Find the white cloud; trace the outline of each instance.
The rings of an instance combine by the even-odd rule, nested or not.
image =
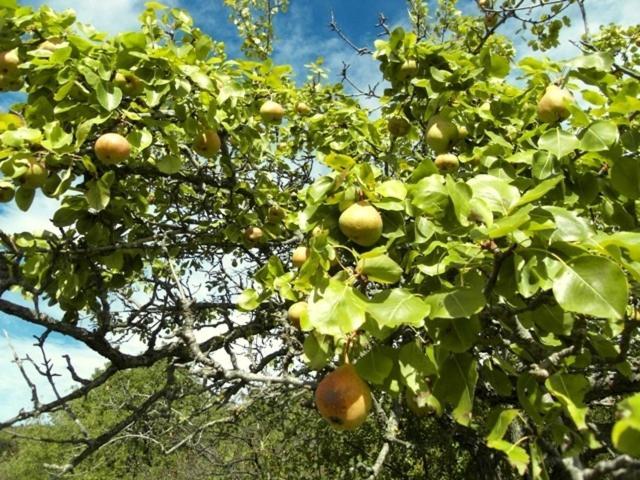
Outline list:
[[[124,31],[137,30],[139,25],[138,18],[139,14],[143,11],[145,0],[36,0],[31,3],[37,6],[45,4],[57,11],[71,9],[75,11],[79,20],[83,23],[88,23],[94,25],[98,30],[107,32],[113,34]]]

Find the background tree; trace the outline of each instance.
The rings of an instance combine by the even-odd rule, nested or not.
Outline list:
[[[575,40],[585,54],[563,65],[544,58],[524,58],[517,65],[522,78],[512,82],[514,46],[496,30],[514,20],[534,34],[533,45],[543,50],[556,44],[563,12],[573,5],[588,15],[582,1],[478,1],[482,16],[462,16],[451,1],[442,1],[431,23],[425,3],[408,2],[414,32],[389,28],[382,14],[375,48],[358,48],[332,18],[331,27],[360,54],[373,54],[385,83],[384,91],[360,88],[357,93],[378,99],[382,115],[376,118],[339,85],[325,84],[318,64],[304,85],[293,84],[291,68],[270,61],[273,10],[287,4],[228,2],[266,19],[255,32],[240,25],[249,59],[227,59],[223,45],[202,34],[185,12],[150,2],[141,17],[141,30],[110,37],[74,23],[73,15],[45,8],[35,11],[8,0],[0,2],[2,88],[26,92],[26,100],[2,117],[0,160],[2,198],[27,212],[37,192],[60,201],[52,220],[58,232],[7,234],[0,229],[0,312],[46,329],[37,340],[42,359],[15,357],[18,366],[31,362],[50,383],[57,398],[45,404],[33,386],[33,407],[0,424],[15,434],[57,445],[65,460],[46,467],[57,476],[84,470],[83,461],[101,454],[107,469],[118,471],[127,457],[117,444],[132,446],[135,461],[163,469],[158,457],[177,445],[193,448],[195,439],[224,425],[231,444],[217,445],[201,472],[223,463],[227,476],[267,469],[275,475],[419,477],[433,474],[487,478],[527,475],[533,478],[630,478],[639,471],[637,349],[639,250],[638,78],[637,45],[619,51],[613,46],[637,37],[637,28],[608,27]],[[352,364],[374,393],[370,404],[366,387],[355,400],[374,412],[356,433],[326,433],[314,443],[332,462],[312,455],[300,473],[297,462],[272,463],[294,442],[304,455],[313,431],[324,428],[318,416],[299,431],[301,412],[294,406],[282,418],[281,406],[298,397],[311,401],[310,390],[341,364]],[[109,365],[90,379],[81,379],[69,358],[66,371],[79,385],[71,392],[58,392],[46,345],[51,333],[66,335],[105,357]],[[336,409],[325,416],[336,427],[347,428],[350,410]],[[124,353],[119,346],[133,335],[146,346],[139,354]],[[468,453],[451,465],[452,450],[428,440],[452,437],[452,447]],[[306,301],[297,325],[286,320],[290,304]],[[237,407],[252,412],[247,420],[221,421]],[[281,427],[271,435],[251,421],[261,417]],[[14,426],[51,414],[55,425]],[[307,258],[295,269],[290,254],[303,245]],[[4,293],[19,292],[33,304],[27,308]],[[120,402],[103,393],[117,386]],[[179,400],[181,415],[170,408]],[[412,416],[430,414],[423,423]]]

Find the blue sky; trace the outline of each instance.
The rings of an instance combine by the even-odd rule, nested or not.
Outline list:
[[[325,57],[325,65],[330,71],[330,80],[336,80],[343,61],[352,65],[350,72],[354,80],[360,85],[373,84],[379,80],[377,64],[366,56],[358,56],[328,28],[330,10],[334,11],[338,23],[357,45],[371,47],[379,31],[375,28],[379,12],[384,12],[390,26],[407,25],[405,2],[401,0],[292,0],[289,13],[279,16],[276,25],[278,39],[275,50],[275,60],[280,63],[291,63],[298,72],[304,64],[313,61],[319,56]],[[98,29],[113,33],[136,29],[138,15],[142,11],[145,0],[29,0],[22,3],[37,6],[46,4],[57,10],[73,8],[81,21],[95,25]],[[228,13],[221,0],[168,0],[163,3],[188,9],[197,25],[216,39],[226,42],[230,55],[238,55],[239,45],[233,25],[228,21]],[[10,356],[4,339],[0,339],[0,420],[8,417],[27,405],[29,392],[14,366],[9,364]],[[590,11],[589,20],[593,31],[602,23],[615,22],[630,24],[640,23],[640,10],[637,6],[637,0],[585,0]],[[39,196],[27,216],[12,207],[6,208],[0,207],[0,227],[10,231],[36,230],[46,228],[55,204]],[[60,337],[51,337],[50,353],[61,373],[64,366],[60,356],[66,352],[78,360],[79,372],[86,375],[102,363],[102,359],[76,344]],[[40,332],[39,328],[0,315],[0,331],[6,329],[17,352],[34,354],[32,335]],[[576,55],[577,51],[566,39],[578,37],[581,28],[578,21],[576,25],[565,31],[562,45],[549,53],[555,58],[566,59]],[[0,93],[0,112],[4,110],[20,96]],[[477,11],[473,0],[461,0],[458,6],[465,11]],[[519,41],[515,44],[522,56],[529,52],[524,42]],[[578,10],[568,12],[577,19]],[[11,294],[10,300],[16,300],[18,296]],[[67,386],[72,384],[66,378]]]

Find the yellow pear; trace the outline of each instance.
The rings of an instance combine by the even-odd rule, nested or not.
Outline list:
[[[305,116],[310,114],[311,112],[311,108],[306,103],[302,102],[298,102],[295,107],[296,112],[300,115]]]
[[[99,137],[94,146],[94,151],[98,159],[103,163],[109,165],[114,165],[122,162],[128,158],[131,150],[131,146],[126,138],[116,133],[106,133]]]
[[[214,157],[219,151],[221,147],[221,140],[217,132],[212,129],[208,129],[198,135],[195,140],[193,148],[201,156],[209,158]]]
[[[318,385],[315,394],[315,402],[319,412],[336,430],[353,430],[363,424],[371,410],[372,402],[371,393],[367,383],[363,381],[357,373],[355,367],[350,364],[345,364],[327,375]]]
[[[434,115],[429,121],[427,125],[426,140],[428,144],[437,154],[447,152],[451,143],[457,138],[458,130],[456,126],[444,117],[439,115]]]
[[[538,103],[537,111],[539,120],[546,123],[555,123],[563,120],[569,117],[570,113],[567,107],[573,100],[571,94],[566,90],[554,85],[549,85],[546,89],[544,94]]]
[[[343,234],[356,244],[363,246],[372,246],[380,239],[383,228],[383,222],[380,213],[366,201],[361,201],[353,204],[342,212],[339,218],[339,227]]]
[[[304,246],[299,246],[293,251],[292,258],[292,262],[295,267],[299,268],[305,263],[309,256],[309,249]]]
[[[17,73],[20,62],[16,49],[8,51],[0,52],[0,73],[7,75],[13,75]]]
[[[269,100],[260,107],[260,114],[262,118],[265,122],[272,123],[280,123],[285,113],[283,107],[279,103]]]
[[[307,302],[301,301],[293,304],[289,307],[287,314],[287,318],[290,323],[297,328],[300,328],[300,319],[303,314],[308,308]]]
[[[245,239],[250,242],[255,243],[260,241],[263,237],[263,230],[258,227],[248,227],[244,232]]]
[[[436,157],[434,162],[437,168],[441,171],[447,172],[451,172],[457,170],[459,166],[459,161],[456,155],[448,153],[444,154],[441,154]]]

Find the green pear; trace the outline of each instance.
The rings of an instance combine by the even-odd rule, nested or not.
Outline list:
[[[360,201],[352,205],[342,212],[339,218],[339,227],[343,234],[356,244],[363,246],[372,246],[379,240],[382,234],[383,226],[382,217],[378,211],[366,201]]]
[[[444,117],[439,115],[436,115],[430,119],[427,125],[426,140],[428,145],[438,154],[447,152],[451,143],[457,138],[458,130],[456,126]]]
[[[568,91],[555,85],[549,85],[546,89],[544,94],[538,103],[537,110],[539,120],[546,123],[555,123],[564,120],[570,116],[570,112],[566,105],[572,103],[573,98]]]

